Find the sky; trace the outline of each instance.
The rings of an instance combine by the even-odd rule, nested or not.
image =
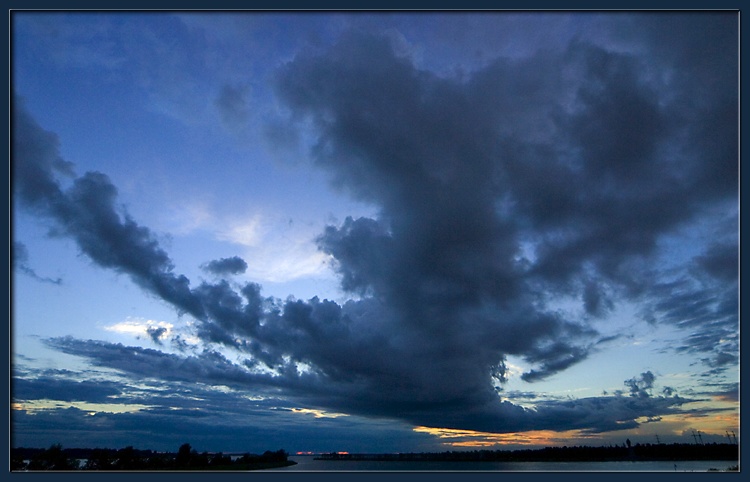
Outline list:
[[[11,211],[12,215],[11,442],[14,447],[97,447],[173,450],[186,442],[199,451],[250,452],[408,452],[637,443],[726,442],[739,436],[739,14],[735,12],[13,12],[11,16]]]

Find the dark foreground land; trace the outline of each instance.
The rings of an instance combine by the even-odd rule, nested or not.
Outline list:
[[[655,461],[712,460],[739,461],[739,449],[737,444],[638,444],[631,446],[614,446],[592,447],[585,446],[563,447],[549,447],[541,449],[515,450],[484,450],[431,453],[365,454],[351,454],[333,453],[321,454],[315,459],[332,461],[341,460],[412,461],[443,461],[540,462],[600,462],[623,461]]]
[[[262,456],[248,453],[235,458],[219,453],[198,453],[188,444],[183,444],[176,453],[155,452],[150,450],[139,450],[129,447],[122,449],[64,449],[59,445],[54,445],[48,449],[11,448],[11,471],[107,470],[122,471],[155,471],[159,470],[180,471],[246,471],[278,468],[297,464],[288,459],[288,454],[283,450],[263,452]],[[738,470],[739,448],[737,444],[636,444],[632,446],[611,446],[595,447],[581,446],[518,450],[483,450],[428,453],[364,454],[330,453],[318,455],[316,459],[331,461],[362,460],[391,461],[424,461],[553,462],[668,461],[724,460],[736,463],[730,470]]]
[[[176,453],[169,453],[135,449],[131,446],[119,450],[98,448],[90,449],[64,449],[59,445],[54,445],[47,449],[19,448],[11,449],[11,471],[63,471],[67,470],[126,471],[154,471],[158,470],[181,471],[242,471],[278,468],[297,464],[288,460],[288,455],[283,449],[275,452],[267,451],[260,455],[246,453],[234,459],[222,453],[199,453],[191,448],[190,444],[183,444]]]

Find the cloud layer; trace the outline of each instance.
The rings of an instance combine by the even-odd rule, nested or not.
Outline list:
[[[349,219],[326,228],[317,240],[320,250],[331,256],[343,289],[352,295],[348,302],[264,298],[257,283],[236,284],[224,279],[196,284],[178,272],[153,232],[139,224],[117,205],[117,189],[105,174],[93,171],[77,176],[59,154],[58,140],[29,117],[20,99],[13,99],[13,169],[15,194],[25,207],[51,220],[54,234],[73,238],[82,252],[100,266],[128,275],[138,285],[196,321],[196,334],[205,346],[203,352],[186,354],[68,338],[48,340],[50,347],[135,376],[223,384],[282,394],[312,408],[404,420],[415,425],[508,433],[536,429],[604,431],[635,427],[639,418],[672,414],[687,398],[650,395],[655,378],[650,371],[625,382],[631,395],[541,402],[532,410],[500,399],[508,356],[518,356],[532,367],[520,376],[527,382],[542,381],[581,362],[612,341],[596,324],[622,303],[636,305],[648,320],[691,330],[677,350],[693,353],[716,370],[737,363],[737,95],[736,44],[734,16],[703,18],[713,36],[699,50],[668,50],[665,45],[679,46],[693,20],[680,16],[670,26],[638,24],[649,41],[633,54],[574,39],[559,51],[540,51],[523,58],[498,58],[468,75],[450,77],[422,69],[388,37],[351,31],[331,47],[302,52],[276,72],[273,88],[290,113],[288,128],[311,129],[313,159],[345,192],[379,207],[378,217]],[[204,269],[216,275],[241,274],[248,264],[236,257],[209,262]],[[227,87],[218,101],[229,121],[242,114],[235,109],[241,92]],[[685,248],[679,260],[670,255],[669,241]],[[234,350],[240,362],[230,361],[220,350]]]

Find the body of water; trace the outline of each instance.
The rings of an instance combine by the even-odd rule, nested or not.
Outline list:
[[[593,462],[477,462],[455,461],[339,461],[315,460],[313,455],[293,455],[288,458],[295,461],[297,465],[276,469],[272,471],[309,471],[320,472],[343,471],[427,471],[450,472],[456,471],[519,472],[684,472],[706,472],[712,469],[725,470],[740,463],[729,461],[647,461]]]

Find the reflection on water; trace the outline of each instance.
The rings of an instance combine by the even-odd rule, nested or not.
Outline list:
[[[705,472],[713,469],[723,471],[732,466],[736,466],[739,462],[725,461],[653,461],[633,462],[629,461],[609,462],[483,462],[417,461],[340,461],[314,460],[314,456],[293,456],[288,459],[295,461],[297,465],[277,469],[273,471],[400,471],[436,471],[443,472],[466,471],[535,472]]]

